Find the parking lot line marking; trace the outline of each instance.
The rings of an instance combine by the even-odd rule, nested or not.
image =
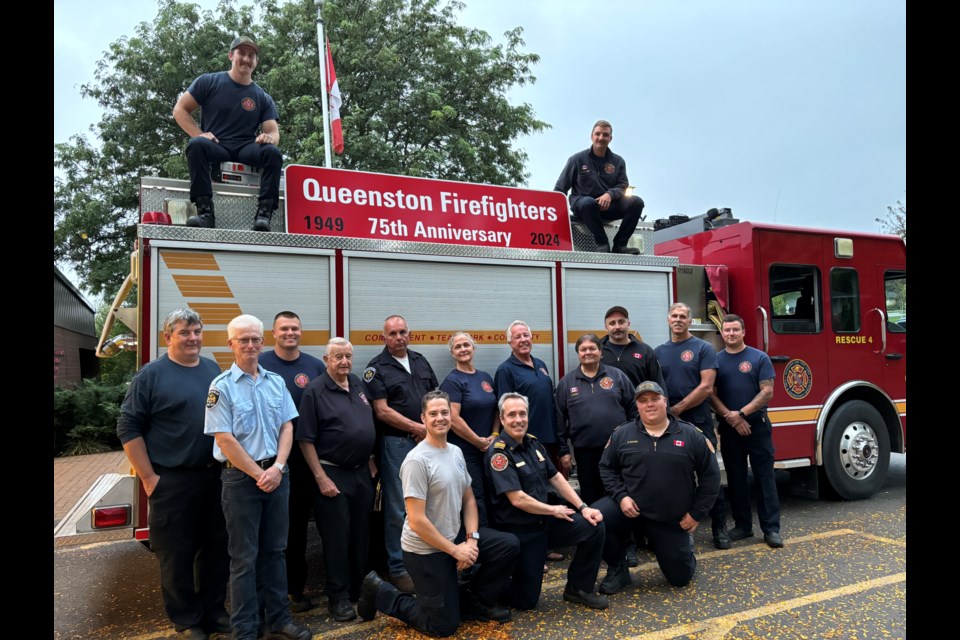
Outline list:
[[[718,640],[726,635],[736,624],[845,596],[861,593],[869,590],[904,582],[906,578],[906,572],[894,574],[792,599],[766,605],[737,613],[729,614],[630,637],[626,640],[666,640],[696,633],[704,633],[703,640]]]

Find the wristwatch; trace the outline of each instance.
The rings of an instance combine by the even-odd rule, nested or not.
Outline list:
[[[467,533],[467,538],[475,540],[475,541],[479,541],[480,537],[479,532],[475,531],[468,534]]]
[[[582,513],[583,510],[589,506],[584,502],[583,502],[577,507],[577,511]]]
[[[286,474],[288,472],[289,468],[287,464],[285,463],[275,463],[273,466],[278,468],[281,472],[282,474]]]
[[[746,419],[746,416],[742,410],[738,410],[738,414],[739,414],[741,418]]]

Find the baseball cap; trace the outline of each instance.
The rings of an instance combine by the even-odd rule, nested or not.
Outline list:
[[[607,310],[605,314],[604,319],[605,320],[611,315],[615,313],[622,314],[625,318],[629,319],[629,315],[627,309],[622,306],[613,306]]]
[[[639,384],[636,388],[634,396],[636,398],[643,393],[650,392],[656,393],[662,396],[666,395],[658,383],[651,381],[646,381]]]
[[[243,45],[247,45],[254,49],[259,58],[260,53],[260,49],[256,42],[251,38],[247,36],[238,36],[231,43],[229,51],[233,51],[235,49],[239,46]]]

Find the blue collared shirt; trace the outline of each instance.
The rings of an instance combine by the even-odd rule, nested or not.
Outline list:
[[[222,373],[212,381],[207,397],[204,433],[210,435],[220,432],[232,433],[242,447],[253,460],[258,461],[277,455],[280,426],[299,415],[283,379],[280,375],[266,370],[258,363],[258,374],[255,378],[242,370],[234,363],[229,370]],[[215,440],[212,453],[216,459],[222,462],[227,460]]]

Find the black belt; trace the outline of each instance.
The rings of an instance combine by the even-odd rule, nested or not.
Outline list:
[[[276,460],[276,456],[254,462],[262,469],[266,470],[273,466]],[[223,461],[223,467],[228,468],[239,468],[229,460]]]

